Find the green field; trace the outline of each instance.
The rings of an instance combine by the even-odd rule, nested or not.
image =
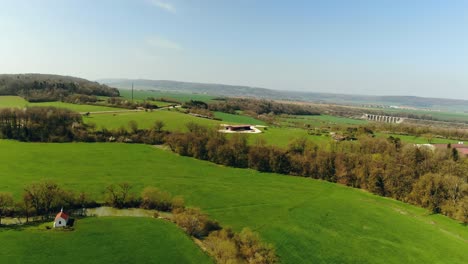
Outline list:
[[[341,117],[326,115],[310,115],[308,116],[298,116],[280,117],[279,119],[282,124],[287,125],[310,125],[316,127],[332,125],[338,124],[351,125],[356,125],[365,124],[369,121],[349,118]]]
[[[0,191],[12,192],[19,198],[26,184],[44,179],[54,180],[70,189],[89,192],[99,200],[106,185],[127,181],[135,186],[134,191],[138,192],[145,186],[153,185],[177,195],[183,195],[188,205],[200,207],[225,226],[232,226],[236,231],[248,226],[259,232],[265,240],[275,245],[283,263],[465,263],[468,256],[468,227],[441,215],[432,215],[426,210],[350,188],[326,182],[303,178],[256,172],[252,170],[229,168],[173,154],[167,151],[144,145],[97,143],[93,144],[77,143],[62,144],[22,143],[11,141],[0,141]],[[125,240],[135,234],[129,231],[120,236]],[[2,246],[12,240],[3,236]],[[77,248],[80,254],[89,254]],[[159,236],[152,234],[153,240]],[[11,231],[10,236],[16,235]]]
[[[433,138],[431,142],[430,143],[428,138],[409,135],[390,134],[386,133],[376,133],[377,138],[378,137],[382,137],[387,138],[391,136],[395,137],[396,138],[400,138],[403,142],[417,144],[430,144],[428,143],[435,144],[447,144],[451,143],[451,144],[460,142],[457,140],[445,139],[437,138]]]
[[[75,104],[60,102],[48,102],[32,103],[28,102],[22,98],[17,96],[0,96],[0,108],[9,108],[14,107],[23,108],[29,106],[51,106],[61,108],[66,108],[78,112],[84,112],[107,111],[116,111],[116,110],[120,111],[125,109],[103,106],[95,105]]]
[[[136,90],[134,90],[134,99],[139,99],[143,100],[149,97],[153,97],[157,99],[162,97],[163,98],[167,98],[174,99],[181,102],[184,102],[192,100],[196,100],[208,102],[212,100],[214,97],[209,95],[201,94],[182,93],[163,91]],[[120,95],[126,98],[131,98],[131,89],[119,89]]]
[[[88,218],[76,220],[75,231],[68,231],[46,230],[44,225],[12,228],[0,228],[0,263],[64,263],[122,263],[212,263],[211,259],[181,230],[173,224],[165,221],[148,218],[124,217],[101,217],[99,218]]]
[[[201,118],[182,113],[176,110],[158,110],[151,112],[130,112],[116,113],[92,114],[88,117],[83,117],[84,123],[92,123],[96,124],[97,128],[117,129],[121,127],[129,128],[129,121],[136,121],[140,129],[147,128],[151,128],[157,119],[165,123],[164,130],[171,131],[186,131],[186,123],[193,122],[208,127],[215,128],[219,128],[219,125],[225,123],[236,124],[252,123],[263,124],[263,122],[250,117],[226,114],[220,116],[228,118],[222,121]],[[308,135],[307,131],[303,129],[289,128],[269,127],[265,129],[262,127],[263,134],[254,134],[248,135],[249,142],[253,143],[259,138],[264,139],[267,144],[283,147],[287,146],[293,139],[304,137],[315,142],[328,142],[331,138],[324,136],[314,136]]]
[[[92,114],[88,117],[83,118],[85,123],[92,123],[96,124],[98,128],[116,129],[122,127],[128,128],[129,121],[136,121],[139,128],[151,128],[154,124],[156,120],[163,121],[165,125],[164,129],[170,131],[186,131],[186,123],[193,122],[204,126],[213,127],[218,127],[223,122],[197,117],[182,113],[174,109],[175,110],[158,110],[151,112],[128,112],[116,113]]]
[[[252,117],[239,114],[231,114],[220,112],[214,112],[215,117],[220,119],[225,123],[249,124],[250,125],[266,125],[266,123],[260,120],[253,118]]]

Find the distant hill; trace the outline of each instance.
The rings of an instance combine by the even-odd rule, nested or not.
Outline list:
[[[125,79],[105,79],[99,81],[114,87],[122,89],[130,89],[133,82],[135,89],[146,90],[159,90],[190,93],[207,94],[217,96],[244,97],[250,97],[281,100],[289,100],[311,102],[331,103],[360,105],[405,106],[409,107],[461,111],[468,111],[468,100],[429,98],[410,96],[379,96],[357,95],[309,92],[287,91],[275,90],[262,88],[243,86],[215,84],[184,82],[164,80],[149,80],[139,79],[135,80]]]
[[[0,95],[16,95],[21,96],[30,101],[54,101],[59,100],[70,95],[76,94],[92,96],[119,96],[119,91],[106,85],[79,78],[67,76],[39,74],[0,74]]]

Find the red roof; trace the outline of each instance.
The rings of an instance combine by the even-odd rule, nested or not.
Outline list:
[[[468,148],[457,148],[457,151],[461,154],[468,155]]]
[[[58,218],[61,218],[65,220],[68,220],[69,216],[63,212],[62,211],[58,213],[55,218],[55,222]]]
[[[468,144],[451,144],[451,148],[456,149],[459,153],[464,155],[468,155]],[[433,144],[436,148],[443,149],[444,149],[448,148],[448,144]]]

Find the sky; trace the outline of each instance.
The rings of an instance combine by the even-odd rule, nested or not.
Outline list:
[[[242,85],[284,90],[380,95],[408,95],[464,99],[468,99],[468,1],[462,0],[316,0],[105,0],[0,0],[0,73],[50,73],[76,76],[94,80],[106,78],[142,78]]]

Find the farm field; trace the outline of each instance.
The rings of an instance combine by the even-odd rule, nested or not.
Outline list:
[[[342,117],[333,116],[329,115],[310,115],[308,116],[294,116],[279,118],[281,123],[285,125],[292,124],[302,124],[314,126],[320,126],[340,124],[351,125],[356,125],[365,124],[369,121]]]
[[[214,116],[217,118],[221,119],[223,122],[228,123],[246,124],[255,125],[266,125],[266,123],[260,120],[253,118],[252,117],[238,114],[232,114],[220,112],[214,112]]]
[[[197,117],[182,113],[176,110],[156,110],[152,112],[128,112],[116,113],[92,114],[88,117],[83,117],[84,123],[92,123],[96,124],[98,129],[102,128],[115,129],[122,127],[129,129],[128,125],[130,121],[136,121],[139,128],[152,128],[156,120],[163,121],[165,124],[164,130],[175,131],[186,131],[186,123],[193,122],[204,126],[213,127],[217,127],[223,122]]]
[[[61,102],[49,102],[31,103],[18,96],[0,96],[0,108],[7,108],[16,107],[21,108],[29,106],[44,106],[42,107],[51,106],[61,108],[66,108],[78,112],[84,112],[105,111],[117,111],[115,110],[121,111],[126,109],[103,106],[95,105],[78,104],[74,104]]]
[[[201,118],[178,112],[177,110],[157,110],[152,112],[132,112],[116,113],[92,114],[88,117],[83,117],[84,123],[94,123],[98,129],[106,128],[107,129],[117,129],[121,127],[129,129],[129,121],[136,121],[139,128],[149,128],[153,126],[156,120],[163,121],[165,124],[164,130],[173,131],[186,131],[186,123],[193,122],[208,127],[219,128],[219,125],[225,123],[236,124],[244,124],[244,121],[251,121],[259,124],[263,122],[249,117],[225,114],[221,116],[228,117],[222,121]],[[285,147],[294,139],[304,137],[316,142],[325,142],[331,139],[325,136],[314,136],[308,135],[307,131],[303,129],[272,127],[260,128],[264,133],[259,134],[254,134],[248,135],[249,143],[255,143],[257,139],[264,139],[267,144]]]
[[[378,137],[382,137],[387,138],[391,136],[398,138],[399,138],[404,142],[416,144],[429,144],[429,140],[427,139],[428,138],[409,135],[390,134],[384,133],[376,133],[377,138]],[[431,142],[431,143],[436,144],[450,144],[457,143],[460,141],[448,139],[434,138],[433,138]]]
[[[66,231],[46,230],[44,225],[0,229],[0,263],[60,263],[64,260],[68,263],[206,263],[212,263],[211,259],[181,230],[172,223],[150,218],[124,217],[93,217],[76,220],[75,231]]]
[[[140,192],[144,186],[156,186],[175,195],[183,195],[188,205],[200,207],[224,226],[232,226],[236,231],[248,226],[259,232],[265,240],[274,244],[283,263],[465,263],[468,256],[468,227],[441,215],[432,215],[426,210],[389,199],[376,196],[363,191],[317,180],[257,172],[252,170],[229,168],[202,161],[176,155],[170,152],[145,145],[96,143],[92,144],[78,143],[56,144],[34,143],[23,143],[1,140],[0,146],[0,184],[0,191],[12,192],[18,199],[25,185],[44,179],[50,179],[76,191],[86,191],[99,200],[106,185],[126,181],[134,185],[134,192]],[[8,236],[1,235],[1,240],[10,241],[15,232],[7,231]],[[133,232],[121,237],[132,237]],[[85,224],[80,225],[80,230],[84,230]]]
[[[164,98],[174,99],[179,101],[184,102],[192,100],[196,100],[208,102],[212,100],[214,97],[209,95],[199,94],[181,93],[165,91],[159,91],[139,90],[134,90],[134,98],[143,100],[149,97],[159,98],[163,97]],[[119,89],[120,95],[126,98],[131,98],[131,88],[127,89]]]

